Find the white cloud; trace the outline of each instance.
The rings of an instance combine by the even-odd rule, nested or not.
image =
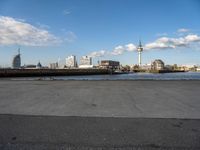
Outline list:
[[[144,49],[148,50],[155,49],[161,49],[159,50],[166,49],[172,49],[180,47],[187,47],[195,42],[200,42],[200,36],[199,36],[195,34],[191,34],[187,35],[183,37],[177,38],[173,38],[163,37],[158,39],[151,43],[146,44],[144,48]]]
[[[171,49],[182,48],[192,46],[194,47],[196,43],[196,45],[199,45],[200,43],[200,36],[196,34],[187,34],[187,35],[180,37],[175,38],[167,37],[161,37],[152,42],[148,43],[144,45],[144,51],[147,50],[158,50]],[[120,45],[114,48],[113,50],[109,51],[96,51],[91,53],[90,56],[95,57],[97,57],[101,56],[101,57],[105,55],[120,55],[126,52],[138,51],[137,50],[137,46],[132,43],[130,43],[126,45]]]
[[[187,42],[200,42],[200,36],[199,36],[195,34],[189,34],[191,35],[187,35],[185,38]]]
[[[56,44],[60,43],[61,41],[59,38],[50,33],[46,30],[38,28],[28,23],[27,23],[23,20],[16,19],[9,17],[4,16],[0,16],[0,45],[11,45],[15,44],[29,46],[44,46]]]
[[[130,43],[124,46],[118,45],[120,46],[115,47],[114,50],[113,50],[109,53],[112,55],[120,55],[127,51],[135,51],[137,48],[134,44]]]
[[[149,43],[145,45],[144,50],[155,49],[166,49],[171,47],[166,44],[161,42],[156,42],[158,41],[150,43]]]
[[[176,31],[179,33],[185,33],[190,31],[190,29],[182,28],[181,28]]]
[[[114,55],[121,55],[125,50],[126,49],[122,46],[120,45],[116,47],[115,47],[113,51],[111,51],[111,54]]]
[[[131,44],[128,44],[125,46],[127,51],[133,51],[137,50],[137,48],[134,44],[130,43]]]
[[[105,55],[106,55],[107,51],[103,50],[99,50],[101,51],[95,51],[89,54],[88,56],[93,57],[101,57]]]
[[[135,45],[131,43],[128,44],[124,46],[120,45],[116,47],[111,51],[102,50],[98,51],[91,52],[89,55],[89,56],[94,57],[102,57],[106,55],[120,55],[128,51],[131,52],[131,51],[135,51],[137,49]]]

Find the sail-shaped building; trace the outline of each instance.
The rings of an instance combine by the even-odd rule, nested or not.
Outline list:
[[[18,49],[18,54],[13,57],[12,66],[12,68],[17,69],[21,67],[21,55],[20,57],[21,53],[20,55],[20,49]]]

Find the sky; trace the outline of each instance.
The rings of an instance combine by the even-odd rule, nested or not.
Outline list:
[[[156,59],[162,59],[167,64],[191,65],[196,64],[200,64],[200,1],[198,0],[107,0],[61,0],[57,1],[43,0],[0,0],[0,67],[6,67],[11,66],[12,59],[18,52],[19,47],[21,51],[22,64],[37,64],[39,60],[43,65],[58,61],[64,65],[66,56],[75,55],[79,58],[84,55],[92,56],[94,64],[99,60],[103,60],[107,59],[119,61],[124,65],[138,64],[138,58],[137,47],[140,39],[144,48],[142,55],[142,64],[147,64]]]

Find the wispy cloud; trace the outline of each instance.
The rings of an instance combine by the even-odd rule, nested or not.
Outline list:
[[[157,33],[156,35],[157,37],[166,36],[169,34],[167,33]]]
[[[183,33],[190,32],[190,29],[182,28],[181,28],[176,31],[179,33]]]
[[[13,19],[15,18],[4,16],[0,16],[0,45],[11,45],[15,44],[29,46],[44,46],[57,44],[61,42],[60,38],[59,38],[52,34],[48,31],[47,30],[38,28],[30,24],[25,22],[25,20]]]
[[[39,22],[35,24],[41,29],[50,29],[50,26],[46,25],[47,24],[43,24]]]
[[[77,39],[77,35],[73,32],[71,31],[67,31],[66,33],[65,31],[65,36],[64,41],[69,42],[69,43],[73,42]]]
[[[63,14],[66,15],[72,14],[70,13],[72,12],[68,9],[64,9],[66,10],[63,10]]]

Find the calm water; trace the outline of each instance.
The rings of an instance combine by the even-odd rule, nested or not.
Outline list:
[[[111,75],[88,75],[82,76],[84,75],[78,76],[65,76],[47,77],[35,77],[29,78],[31,77],[23,78],[9,78],[12,80],[53,80],[51,79],[58,80],[200,80],[200,72],[186,72],[182,73],[165,73],[161,74],[145,73],[131,73],[127,74]]]

